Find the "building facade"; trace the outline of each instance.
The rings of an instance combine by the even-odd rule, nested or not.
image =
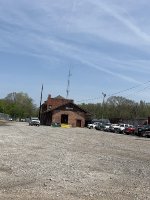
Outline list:
[[[60,96],[53,98],[49,94],[47,101],[44,102],[41,107],[41,111],[40,118],[41,124],[46,125],[50,125],[53,123],[67,124],[73,127],[84,127],[86,119],[91,115],[77,105],[73,103],[75,102],[71,99],[66,99]]]

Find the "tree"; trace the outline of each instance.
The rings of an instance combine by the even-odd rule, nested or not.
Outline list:
[[[4,107],[5,109],[5,101],[2,99],[0,99],[0,113],[4,113],[5,112]]]
[[[112,119],[116,118],[121,119],[130,119],[132,120],[136,118],[141,117],[148,118],[146,117],[150,116],[150,104],[142,101],[139,102],[141,103],[138,103],[129,99],[127,99],[121,96],[110,96],[105,103],[105,108],[103,108],[103,104],[99,103],[95,104],[82,104],[79,106],[86,110],[92,114],[92,118],[96,118],[98,119],[102,118],[102,114],[103,116],[103,118]]]
[[[117,96],[111,96],[113,97],[109,97],[107,100],[107,105],[110,107],[114,114],[113,114],[114,116],[112,117],[125,118],[132,118],[133,114],[133,107],[135,107],[136,103],[134,101],[127,99],[123,97]]]
[[[9,114],[11,117],[16,118],[25,118],[33,116],[37,116],[38,112],[38,109],[34,103],[33,105],[33,101],[32,98],[29,97],[28,94],[21,92],[19,93],[14,92],[10,93],[5,97],[3,101],[6,102],[4,104],[5,109],[5,113]]]

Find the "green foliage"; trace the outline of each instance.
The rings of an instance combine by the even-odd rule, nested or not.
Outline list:
[[[140,103],[138,103],[120,96],[113,96],[106,99],[108,100],[102,103],[92,104],[82,104],[79,106],[86,110],[92,114],[92,118],[96,118],[98,119],[103,118],[107,118],[111,119],[115,118],[130,119],[140,118],[145,117],[146,119],[149,115],[150,117],[150,104],[140,101]]]
[[[31,116],[37,116],[38,114],[38,109],[34,103],[33,105],[33,100],[25,93],[22,92],[18,93],[13,92],[13,93],[8,94],[5,98],[0,100],[0,112],[3,112],[9,114],[12,118],[16,119],[17,118],[27,118]]]

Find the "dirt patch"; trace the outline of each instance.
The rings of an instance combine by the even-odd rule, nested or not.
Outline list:
[[[0,120],[0,126],[4,126],[8,125],[8,121],[4,120]]]
[[[12,123],[11,126],[1,126],[0,129],[0,179],[0,199],[5,200],[112,200],[150,200],[150,195],[150,139],[117,134],[98,131],[85,128],[53,128],[48,126],[32,127],[21,121],[20,123]]]

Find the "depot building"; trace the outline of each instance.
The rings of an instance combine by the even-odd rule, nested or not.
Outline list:
[[[90,116],[90,114],[88,112],[76,105],[72,99],[66,99],[61,96],[60,95],[54,98],[51,97],[51,95],[49,95],[46,101],[41,105],[40,120],[42,125],[50,125],[53,123],[67,124],[73,127],[83,127],[85,126],[85,122]]]

